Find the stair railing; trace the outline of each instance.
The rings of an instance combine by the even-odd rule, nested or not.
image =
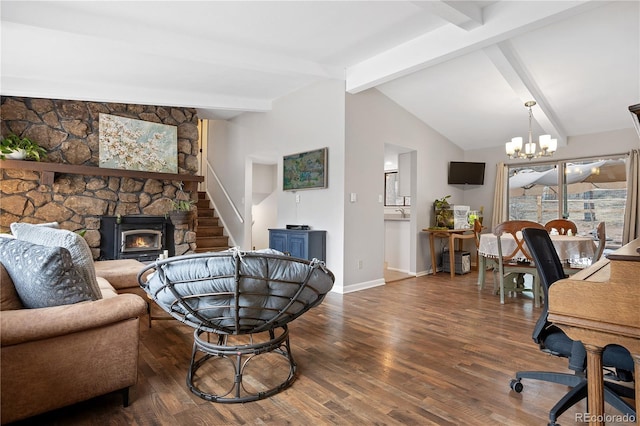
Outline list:
[[[222,183],[218,177],[210,163],[207,160],[206,164],[207,164],[208,175],[214,177],[216,184],[216,186],[224,196],[227,205],[232,209],[240,223],[244,223],[244,220],[240,212],[236,206]]]

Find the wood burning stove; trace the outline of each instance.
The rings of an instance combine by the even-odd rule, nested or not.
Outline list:
[[[120,252],[124,253],[146,251],[155,251],[163,249],[162,242],[163,232],[149,229],[134,229],[134,230],[121,231],[121,241]]]
[[[101,251],[100,260],[127,259],[135,259],[139,261],[153,261],[166,250],[172,257],[175,253],[173,234],[174,228],[170,221],[163,216],[141,215],[131,215],[127,216],[105,216],[101,218],[100,230],[101,238],[100,247]]]

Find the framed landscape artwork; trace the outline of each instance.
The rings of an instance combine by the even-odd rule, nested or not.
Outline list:
[[[177,127],[173,126],[133,119],[101,113],[99,117],[99,166],[107,168],[169,173],[177,173],[178,169],[177,158]]]
[[[322,148],[315,150],[289,155],[283,157],[283,191],[292,191],[323,188],[327,188],[327,176],[328,148]]]

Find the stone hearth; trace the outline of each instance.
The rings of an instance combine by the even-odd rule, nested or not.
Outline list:
[[[155,179],[59,174],[52,185],[42,184],[38,172],[3,168],[0,178],[0,193],[2,200],[0,207],[0,232],[9,232],[9,224],[16,221],[34,223],[58,221],[62,228],[72,230],[86,230],[85,238],[92,249],[95,260],[100,256],[100,217],[112,215],[165,215],[171,208],[171,202],[182,182]],[[78,165],[97,166],[99,162],[98,115],[104,113],[142,120],[178,126],[178,173],[196,175],[198,167],[198,120],[195,109],[187,108],[11,97],[2,97],[0,111],[2,136],[12,132],[32,139],[48,150],[46,161]],[[181,254],[195,250],[195,230],[189,225],[177,225],[174,232],[175,254]],[[198,199],[195,193],[188,195],[194,200]]]

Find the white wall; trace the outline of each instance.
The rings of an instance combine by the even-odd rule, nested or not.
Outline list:
[[[269,247],[269,235],[268,228],[276,228],[278,221],[277,196],[277,181],[278,183],[277,165],[261,164],[253,163],[252,208],[252,220],[251,245],[253,249],[264,249]]]
[[[343,284],[344,198],[344,176],[345,92],[344,81],[330,80],[311,85],[275,101],[271,111],[263,113],[246,113],[225,122],[225,132],[210,132],[209,144],[213,147],[209,155],[219,177],[236,205],[242,206],[245,223],[228,229],[235,241],[240,241],[243,249],[251,249],[253,163],[277,164],[278,171],[276,192],[277,204],[277,227],[283,227],[289,224],[306,224],[314,229],[327,230],[327,265],[337,277],[334,291],[342,291]],[[328,147],[328,188],[296,192],[300,197],[300,203],[295,202],[295,193],[282,191],[282,157],[287,154]],[[215,133],[223,137],[214,138]]]
[[[411,250],[410,259],[410,273],[418,275],[426,273],[430,265],[430,254],[427,236],[421,230],[433,224],[433,201],[451,193],[453,202],[462,203],[463,190],[447,185],[448,161],[459,160],[464,156],[462,150],[392,101],[376,89],[371,89],[355,95],[346,95],[346,143],[345,200],[345,282],[355,289],[377,284],[383,279],[384,249],[384,208],[378,197],[384,195],[384,143],[415,149],[414,176],[410,225]],[[357,203],[348,203],[348,195],[353,192],[357,194]],[[358,260],[362,260],[363,269],[358,269]]]
[[[385,228],[384,249],[385,254],[384,257],[388,269],[406,273],[408,274],[410,269],[411,248],[410,239],[410,222],[399,220],[385,220],[384,223]]]
[[[334,291],[349,292],[383,284],[384,248],[384,205],[379,199],[384,193],[384,143],[405,147],[415,151],[410,228],[409,274],[426,274],[431,266],[427,235],[420,231],[434,224],[432,201],[449,194],[452,204],[466,204],[476,208],[484,206],[485,225],[489,227],[492,210],[496,166],[499,161],[509,162],[502,147],[465,152],[375,89],[371,89],[355,95],[345,94],[343,81],[325,81],[302,89],[275,102],[272,111],[265,113],[247,113],[225,122],[214,122],[209,131],[210,160],[232,199],[244,216],[244,224],[237,224],[231,218],[229,231],[243,249],[251,248],[252,199],[253,163],[277,164],[278,172],[276,193],[277,227],[283,227],[287,224],[308,224],[314,229],[327,229],[327,264],[337,277]],[[329,188],[320,190],[298,191],[301,203],[295,203],[295,193],[282,191],[282,156],[322,147],[329,147]],[[604,133],[569,138],[568,147],[560,147],[554,158],[570,158],[621,153],[638,146],[638,137],[633,128]],[[447,185],[448,162],[461,160],[486,162],[485,185],[476,187]],[[356,202],[351,202],[350,193],[356,194]]]

